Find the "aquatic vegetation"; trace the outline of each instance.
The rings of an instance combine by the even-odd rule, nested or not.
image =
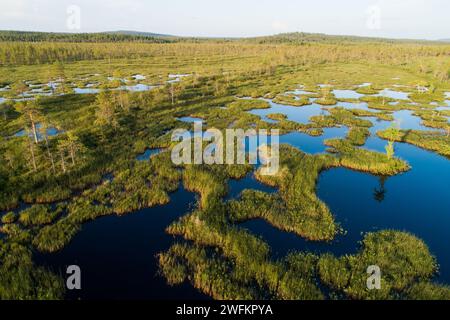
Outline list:
[[[55,252],[64,247],[80,229],[81,224],[105,215],[115,214],[122,215],[139,209],[168,203],[169,199],[168,192],[176,191],[180,178],[180,174],[168,159],[169,153],[165,152],[155,156],[148,162],[135,162],[135,167],[115,173],[113,182],[107,181],[92,189],[85,191],[82,196],[74,199],[67,207],[67,215],[53,224],[42,228],[33,240],[33,244],[41,251]],[[90,201],[85,201],[85,197]]]
[[[360,98],[359,99],[360,101],[365,102],[369,104],[369,108],[375,109],[379,109],[383,110],[384,108],[388,108],[388,110],[392,110],[393,106],[388,103],[394,102],[397,100],[385,96],[367,95]]]
[[[6,224],[1,227],[0,232],[1,232],[7,235],[7,240],[22,243],[26,243],[30,241],[31,237],[31,236],[30,232],[26,230],[18,224]]]
[[[213,252],[208,252],[208,250],[196,247],[190,247],[186,245],[173,245],[168,252],[160,254],[159,261],[161,272],[167,280],[170,285],[181,284],[188,278],[193,284],[197,288],[216,299],[256,299],[259,297],[257,291],[243,279],[243,281],[237,276],[232,263],[221,257]]]
[[[450,300],[450,287],[437,284],[429,282],[422,281],[413,285],[407,289],[406,295],[407,299],[414,300]]]
[[[9,212],[2,216],[1,221],[4,224],[9,224],[14,223],[17,218],[16,214],[13,212]]]
[[[385,112],[373,112],[360,109],[353,109],[349,110],[353,113],[353,115],[360,117],[374,117],[378,119],[379,120],[389,121],[393,121],[394,120],[394,116],[393,118],[392,114]]]
[[[314,283],[314,271],[316,258],[312,255],[302,254],[292,254],[281,262],[259,261],[262,272],[254,273],[253,267],[254,263],[247,261],[232,260],[225,258],[221,252],[202,247],[183,244],[175,244],[168,251],[159,255],[159,261],[161,272],[171,285],[179,284],[187,279],[197,288],[216,299],[287,299],[315,300],[323,299],[323,295]],[[246,267],[245,263],[251,263],[250,269]]]
[[[377,132],[378,136],[384,139],[392,139],[393,141],[409,143],[415,145],[424,149],[434,151],[440,154],[445,156],[450,157],[450,137],[447,133],[439,132],[428,131],[408,130],[399,130],[392,135],[392,131],[387,130]]]
[[[378,175],[394,175],[410,169],[406,162],[392,156],[363,149],[375,120],[394,121],[394,111],[409,110],[421,117],[425,125],[446,130],[444,110],[434,115],[435,106],[422,104],[431,100],[441,102],[449,84],[434,77],[448,64],[446,45],[421,46],[387,43],[342,45],[333,42],[298,46],[265,39],[227,42],[202,40],[198,42],[173,40],[171,44],[127,42],[93,43],[104,35],[90,37],[92,43],[0,42],[0,59],[5,65],[0,70],[2,96],[32,98],[37,93],[50,95],[34,101],[8,101],[1,104],[0,133],[4,138],[0,143],[0,209],[2,213],[2,239],[0,253],[0,298],[63,298],[63,288],[58,277],[31,263],[31,250],[53,253],[64,248],[88,221],[110,215],[124,215],[145,208],[166,204],[182,182],[186,189],[198,194],[198,202],[191,207],[189,213],[168,225],[167,232],[190,242],[174,245],[158,256],[162,275],[173,285],[187,281],[206,294],[219,299],[324,299],[322,289],[336,291],[340,297],[374,298],[363,291],[358,279],[367,275],[362,266],[375,254],[383,265],[394,259],[393,270],[388,270],[389,288],[380,297],[423,298],[447,298],[447,289],[428,280],[436,268],[423,247],[409,237],[391,235],[368,237],[362,253],[346,257],[318,256],[303,252],[294,252],[277,260],[272,260],[272,247],[240,224],[259,217],[279,229],[316,242],[333,240],[341,231],[340,222],[316,193],[320,173],[331,168],[342,167]],[[186,116],[203,119],[204,128],[280,129],[280,134],[293,133],[319,136],[328,132],[325,128],[341,128],[338,139],[326,140],[329,153],[310,155],[285,145],[281,146],[281,171],[273,177],[264,176],[257,170],[254,175],[261,183],[274,187],[276,192],[269,193],[245,189],[238,197],[228,200],[228,180],[243,178],[255,170],[255,166],[174,166],[170,160],[171,132],[178,128],[192,129],[192,123],[178,121]],[[393,85],[392,78],[399,76],[405,84],[423,80],[438,86],[434,93],[422,96],[410,95],[411,101],[370,95]],[[419,133],[402,131],[394,140],[420,145],[448,155],[446,133]],[[280,113],[260,117],[250,111],[270,108],[273,101],[300,112],[313,110],[315,116],[301,123]],[[337,99],[331,88],[351,88],[368,80],[377,85],[357,87],[356,92],[367,96],[357,99]],[[165,150],[144,161],[136,161],[136,155],[155,148]],[[418,67],[427,63],[433,72],[422,73]],[[69,94],[78,89],[95,90],[89,94]],[[25,128],[31,133],[18,137],[13,134]],[[55,128],[59,135],[50,135],[45,128]],[[395,266],[406,266],[407,273],[402,273]],[[355,104],[346,109],[336,103]],[[126,92],[144,87],[150,91]],[[317,83],[333,84],[319,89]],[[318,288],[318,277],[326,284]],[[25,202],[29,208],[16,209]],[[328,106],[320,108],[312,102]],[[404,95],[409,88],[398,91]],[[379,251],[374,243],[381,243]]]
[[[315,103],[326,106],[329,106],[337,104],[337,100],[331,97],[323,97],[318,99],[317,100],[316,98]]]
[[[375,89],[372,85],[369,85],[365,86],[359,86],[356,90],[357,93],[365,95],[373,95],[379,93],[379,90]]]
[[[339,155],[339,165],[351,169],[365,172],[369,172],[376,175],[389,176],[410,170],[410,167],[405,161],[395,158],[389,158],[384,154],[367,150],[353,146],[349,141],[340,139],[334,139],[330,140],[326,140],[325,143],[328,146],[333,148]]]
[[[354,299],[393,299],[398,298],[398,293],[403,292],[420,280],[428,281],[437,270],[436,260],[430,253],[426,245],[411,234],[395,231],[386,230],[367,234],[362,242],[362,247],[360,252],[354,255],[349,255],[338,258],[328,254],[320,257],[318,264],[318,270],[321,280],[328,285]],[[381,290],[367,290],[367,267],[377,265],[382,271]],[[448,296],[448,288],[437,287],[428,287],[429,291]],[[433,296],[424,292],[424,296]],[[417,292],[415,288],[411,293]]]
[[[60,207],[56,210],[51,211],[50,206],[46,205],[34,205],[20,212],[19,215],[18,221],[22,224],[26,226],[37,225],[43,225],[48,224],[55,220],[57,216],[61,214],[62,208]]]
[[[309,119],[318,126],[323,127],[333,127],[339,125],[343,125],[349,127],[366,127],[368,128],[372,126],[372,123],[368,120],[358,118],[357,116],[375,116],[369,112],[363,112],[355,110],[350,110],[340,107],[335,107],[333,108],[329,108],[326,110],[330,113],[327,115],[314,116]]]
[[[274,103],[282,104],[284,105],[299,106],[303,106],[311,104],[311,103],[308,96],[299,96],[292,94],[284,94],[282,95],[277,95],[273,100]]]
[[[425,104],[435,101],[444,101],[445,97],[443,93],[441,92],[434,92],[430,90],[424,93],[413,93],[409,95],[410,99],[415,102]]]
[[[79,225],[71,222],[67,219],[61,219],[61,220],[52,225],[46,226],[42,228],[33,240],[33,245],[41,251],[46,252],[55,252],[63,248],[72,238],[80,229]]]
[[[244,192],[240,201],[232,201],[230,205],[230,213],[235,221],[242,221],[254,218],[263,218],[282,230],[293,232],[311,240],[332,240],[338,231],[332,215],[326,205],[318,199],[315,193],[315,187],[318,176],[321,171],[333,165],[335,161],[334,157],[324,156],[309,156],[290,146],[281,145],[280,150],[281,157],[279,174],[272,176],[266,176],[256,173],[256,178],[261,182],[278,188],[280,193],[271,195],[253,191]]]
[[[346,139],[350,141],[353,145],[358,146],[362,146],[366,143],[366,139],[370,136],[370,132],[367,128],[363,127],[351,127],[349,131],[347,136]]]
[[[16,242],[8,243],[3,243],[1,240],[0,245],[0,299],[5,300],[47,300],[62,299],[64,291],[64,285],[63,280],[41,267],[33,265],[31,251],[22,244]]]
[[[448,133],[449,131],[450,133],[450,123],[448,119],[447,118],[447,114],[445,111],[425,110],[418,110],[414,112],[414,116],[419,116],[423,121],[423,125],[429,127],[438,129],[442,129]]]
[[[282,121],[283,120],[287,119],[287,116],[284,114],[279,113],[275,113],[273,114],[268,114],[267,117],[268,118],[272,120]]]

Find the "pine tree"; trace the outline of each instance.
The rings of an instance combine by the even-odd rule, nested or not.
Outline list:
[[[48,132],[49,124],[45,121],[44,120],[42,127],[44,140],[48,158],[49,158],[53,174],[56,174],[56,171],[54,158],[52,153],[50,149],[50,146],[48,136]]]
[[[112,97],[107,91],[102,91],[97,95],[96,102],[98,108],[96,112],[96,117],[95,124],[101,126],[101,127],[110,126],[113,128],[117,128],[118,124],[116,112]]]
[[[39,142],[38,137],[38,133],[37,124],[40,118],[41,118],[41,114],[39,110],[39,106],[40,102],[38,98],[34,101],[25,101],[21,102],[17,105],[17,109],[22,113],[22,118],[25,128],[31,127],[31,133],[34,137],[34,141],[36,144]]]

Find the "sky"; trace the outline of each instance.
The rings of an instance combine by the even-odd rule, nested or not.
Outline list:
[[[183,36],[214,37],[245,37],[269,35],[287,32],[307,32],[343,35],[351,35],[417,39],[450,39],[450,0],[263,0],[72,0],[0,0],[0,30],[17,30],[63,32],[93,32],[123,30],[131,30]]]

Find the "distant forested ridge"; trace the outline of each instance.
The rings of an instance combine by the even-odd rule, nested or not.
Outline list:
[[[253,38],[190,38],[129,31],[120,31],[101,33],[82,33],[76,34],[15,31],[0,31],[0,66],[48,64],[47,63],[62,62],[66,63],[78,61],[127,58],[132,59],[161,56],[182,56],[188,54],[197,59],[207,59],[212,56],[233,58],[242,57],[257,57],[271,55],[265,63],[270,69],[270,60],[275,59],[285,65],[313,63],[318,61],[322,63],[345,62],[352,61],[385,63],[392,64],[407,59],[411,61],[420,61],[423,72],[437,72],[447,78],[447,71],[443,66],[433,65],[425,68],[423,59],[439,56],[450,57],[450,47],[446,42],[378,39],[346,36],[331,36],[319,34],[295,33]]]
[[[369,43],[432,43],[432,41],[422,40],[400,39],[379,38],[344,35],[331,35],[316,33],[293,32],[295,33],[285,33],[269,36],[263,36],[246,39],[251,42],[277,44],[285,44],[322,43]]]
[[[4,42],[8,41],[31,42],[93,42],[91,43],[100,42],[135,42],[158,43],[167,43],[173,41],[170,36],[147,33],[143,33],[127,31],[122,31],[98,33],[58,33],[38,32],[16,31],[0,31],[0,41]]]
[[[211,37],[181,37],[170,35],[145,32],[124,30],[94,33],[63,33],[41,32],[17,31],[0,31],[0,42],[86,42],[90,43],[113,42],[130,42],[153,43],[190,42],[231,42],[242,41],[254,43],[269,44],[292,44],[315,43],[375,43],[432,43],[432,41],[420,40],[396,39],[378,38],[354,36],[336,35],[331,35],[315,33],[310,33],[298,32],[256,37],[227,38]],[[450,41],[443,39],[435,42],[445,42]]]

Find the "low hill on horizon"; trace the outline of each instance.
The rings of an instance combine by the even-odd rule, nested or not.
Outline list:
[[[331,35],[320,33],[290,32],[292,33],[283,33],[269,36],[265,36],[249,38],[246,40],[254,41],[260,43],[289,43],[293,44],[312,43],[336,43],[338,42],[342,43],[357,42],[370,42],[393,43],[435,43],[440,41],[427,40],[425,39],[398,39],[374,37],[357,36],[347,35]]]
[[[183,42],[203,42],[207,41],[226,42],[232,42],[241,41],[249,43],[266,44],[293,44],[316,43],[409,43],[436,44],[449,43],[450,39],[446,39],[433,41],[429,40],[397,39],[367,37],[344,35],[330,35],[318,33],[313,33],[297,32],[255,37],[243,37],[239,38],[225,37],[184,37],[180,36],[140,31],[126,30],[109,31],[92,33],[73,33],[51,32],[0,30],[0,41],[35,42],[97,42],[133,42],[156,43]]]
[[[140,31],[126,30],[118,30],[114,31],[109,31],[103,32],[101,33],[110,34],[122,35],[131,36],[152,37],[175,38],[180,38],[174,35],[164,34]]]

